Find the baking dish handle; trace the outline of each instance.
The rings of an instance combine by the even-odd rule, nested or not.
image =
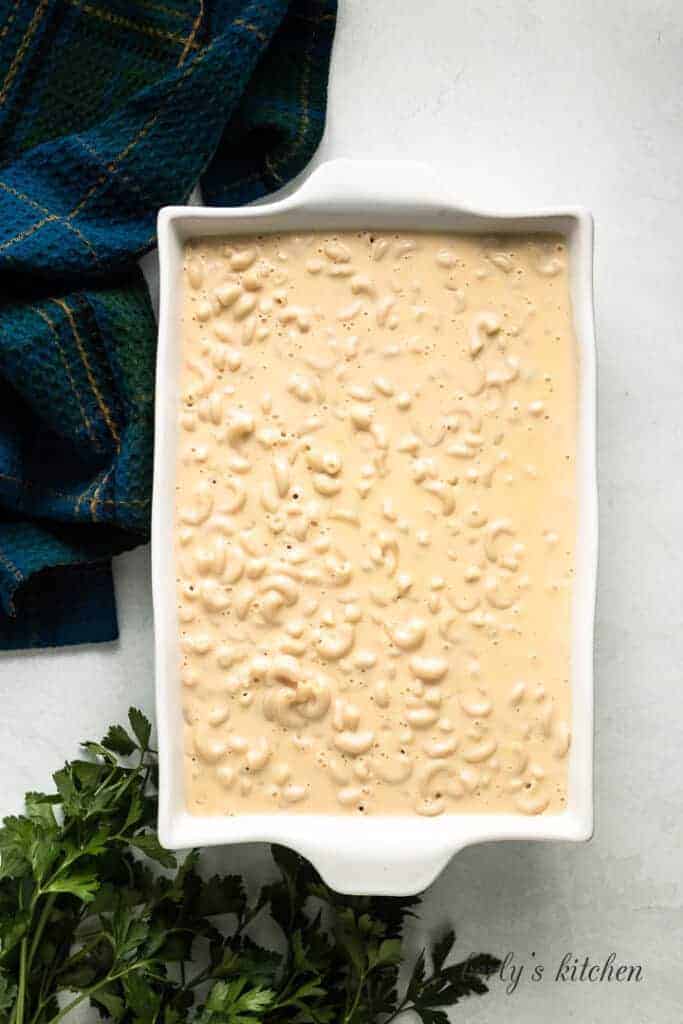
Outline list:
[[[359,894],[385,896],[408,896],[421,892],[428,888],[462,846],[453,842],[432,844],[428,836],[420,836],[416,830],[411,842],[400,841],[390,836],[384,838],[368,836],[360,850],[357,841],[350,842],[347,850],[344,837],[339,837],[339,842],[332,846],[326,841],[311,840],[291,843],[300,854],[309,859],[329,887],[338,892],[347,895]]]
[[[403,200],[415,203],[449,201],[453,199],[436,170],[429,164],[418,161],[402,161],[335,159],[319,164],[299,186],[295,193],[297,200],[305,201],[307,207],[333,203],[343,206],[346,202],[357,203],[360,198],[383,205]]]

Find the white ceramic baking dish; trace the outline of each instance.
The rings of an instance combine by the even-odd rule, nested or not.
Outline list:
[[[159,832],[162,845],[173,849],[254,841],[276,842],[292,847],[311,860],[327,882],[339,892],[394,895],[414,894],[429,885],[457,851],[476,843],[505,840],[587,840],[593,828],[593,636],[597,557],[597,497],[595,455],[596,378],[592,297],[593,232],[591,215],[580,209],[483,212],[464,207],[443,180],[424,164],[338,160],[319,166],[293,194],[282,200],[245,208],[170,207],[161,210],[158,220],[160,267],[160,313],[156,384],[156,425],[152,538],[152,559],[156,662],[156,699],[160,765]],[[577,477],[579,515],[573,612],[572,681],[573,736],[569,766],[568,808],[561,814],[534,817],[512,814],[453,814],[431,819],[395,816],[361,818],[280,813],[230,817],[190,815],[184,804],[181,697],[173,540],[173,521],[181,335],[179,327],[183,242],[194,237],[270,232],[359,228],[425,230],[495,234],[514,232],[562,232],[568,240],[572,302],[579,353],[579,407]]]

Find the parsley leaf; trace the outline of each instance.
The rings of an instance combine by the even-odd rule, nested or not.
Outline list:
[[[141,748],[145,750],[149,747],[149,743],[151,735],[151,722],[137,709],[132,706],[129,710],[129,722]]]
[[[175,856],[160,845],[158,838],[155,834],[147,833],[146,834],[133,836],[129,840],[130,845],[139,850],[151,859],[157,862],[167,868],[172,868],[176,866],[177,862]]]
[[[218,981],[213,987],[206,1002],[204,1012],[200,1019],[202,1024],[251,1024],[259,1024],[263,1013],[276,1001],[276,994],[273,990],[259,987],[249,987],[249,980],[243,977],[231,982]]]
[[[81,868],[72,871],[62,877],[58,875],[46,884],[42,890],[45,893],[70,893],[86,903],[92,901],[99,886],[99,881],[93,870]]]
[[[101,741],[101,745],[110,751],[125,757],[130,755],[136,750],[136,745],[124,727],[120,725],[113,725],[109,729],[106,735]]]

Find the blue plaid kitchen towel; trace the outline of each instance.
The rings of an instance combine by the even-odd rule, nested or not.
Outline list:
[[[335,0],[0,0],[0,649],[106,641],[118,636],[110,558],[148,538],[152,474],[155,325],[147,291],[135,261],[155,244],[155,220],[159,206],[184,202],[199,180],[207,203],[238,206],[281,186],[303,168],[319,142],[324,126],[328,69],[336,16]]]

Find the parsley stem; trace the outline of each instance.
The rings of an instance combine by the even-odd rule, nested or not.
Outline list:
[[[150,961],[146,960],[142,960],[124,969],[113,974],[108,973],[107,976],[88,988],[82,990],[80,994],[65,1007],[55,1016],[51,1018],[47,1024],[58,1024],[62,1020],[87,998],[88,998],[107,985],[133,972],[149,966]]]
[[[26,998],[27,962],[28,939],[25,935],[20,944],[20,953],[17,995],[16,1001],[10,1019],[10,1024],[23,1024]],[[23,890],[20,886],[19,892],[18,905],[20,911],[23,910]],[[30,916],[32,919],[33,909],[35,904],[36,896],[34,895],[31,901],[30,912]]]
[[[363,987],[367,977],[367,972],[364,971],[359,974],[359,979],[354,1000],[349,1011],[345,1014],[343,1024],[348,1024],[352,1021],[360,1000]]]
[[[212,979],[212,972],[213,968],[209,965],[209,966],[201,970],[189,981],[185,983],[185,987],[189,990],[198,986],[208,980]]]
[[[408,1000],[407,995],[400,1004],[392,1014],[385,1020],[384,1024],[392,1024],[398,1017],[409,1009]]]
[[[23,1024],[26,998],[26,986],[35,953],[37,949],[54,903],[57,894],[50,894],[46,900],[37,923],[29,950],[27,937],[22,940],[20,951],[19,987],[17,997],[15,1024]],[[31,914],[33,912],[41,893],[39,888],[31,901]]]
[[[74,964],[78,963],[78,961],[86,957],[98,946],[104,942],[108,942],[113,946],[113,941],[107,933],[103,932],[98,932],[93,938],[74,953],[66,958],[61,964],[56,972],[58,975],[73,968]]]
[[[27,958],[28,940],[25,938],[21,940],[20,951],[19,982],[17,992],[17,998],[13,1014],[15,1024],[23,1024],[26,998],[27,964]]]
[[[56,893],[50,893],[46,899],[39,918],[28,955],[27,968],[27,974],[29,973],[33,962],[33,959],[41,939],[43,932],[53,908],[56,897]]]

